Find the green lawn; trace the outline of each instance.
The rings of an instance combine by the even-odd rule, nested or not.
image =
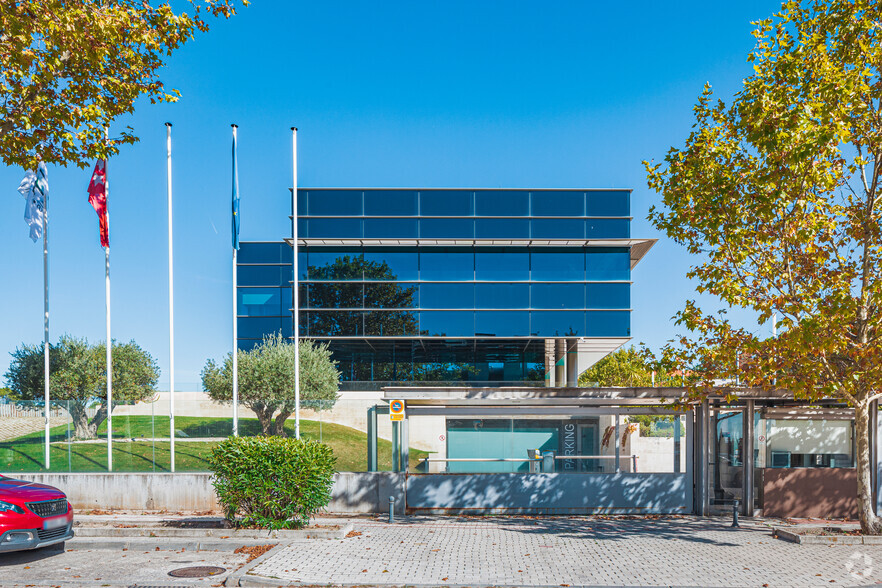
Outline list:
[[[170,471],[170,446],[169,442],[125,441],[125,439],[168,436],[169,417],[126,416],[113,418],[113,470],[119,472]],[[176,471],[204,471],[208,469],[206,460],[216,442],[186,441],[194,437],[225,437],[232,433],[232,418],[176,417],[175,422],[176,434],[175,451]],[[332,448],[337,457],[337,471],[366,471],[367,435],[361,431],[341,425],[301,419],[301,437],[309,439],[321,440]],[[67,425],[51,428],[50,460],[52,472],[98,472],[107,470],[107,443],[67,443]],[[42,467],[44,458],[43,431],[0,443],[0,471],[7,473],[48,471]],[[392,442],[378,438],[379,470],[391,470]],[[239,419],[240,435],[257,435],[261,431],[257,419]],[[427,452],[410,448],[411,469]],[[293,421],[289,420],[284,428],[292,438],[295,431]],[[103,423],[98,432],[99,439],[106,439],[106,427]]]

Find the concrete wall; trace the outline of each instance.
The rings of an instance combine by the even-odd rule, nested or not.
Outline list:
[[[96,510],[141,510],[196,511],[219,510],[209,473],[144,474],[110,473],[72,473],[68,474],[15,474],[16,478],[58,487],[65,492],[75,509],[83,511]],[[389,512],[389,496],[395,496],[396,512],[402,513],[404,508],[404,475],[390,472],[336,473],[331,503],[326,507],[329,513],[352,513]]]
[[[766,468],[763,473],[763,516],[783,517],[849,518],[853,519],[857,518],[857,479],[856,470],[851,468]]]

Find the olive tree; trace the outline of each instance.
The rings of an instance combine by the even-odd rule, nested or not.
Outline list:
[[[250,351],[238,350],[238,386],[239,402],[254,412],[258,419],[263,434],[285,436],[284,423],[296,409],[294,380],[296,360],[295,345],[278,333],[266,337]],[[327,345],[303,339],[299,344],[300,386],[301,404],[329,408],[337,401],[340,376]],[[232,354],[228,354],[221,366],[210,358],[201,373],[203,389],[213,401],[232,404]]]

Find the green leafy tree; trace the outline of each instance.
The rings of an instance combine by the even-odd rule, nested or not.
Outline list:
[[[106,157],[117,152],[117,146],[138,141],[129,126],[106,145],[103,130],[120,116],[133,113],[135,100],[144,95],[153,103],[177,101],[178,91],[166,92],[158,74],[170,55],[200,31],[208,30],[207,16],[233,16],[235,9],[234,0],[190,0],[192,12],[176,12],[168,2],[153,6],[149,0],[115,0],[100,2],[89,0],[5,0],[0,11],[0,158],[5,164],[33,168],[38,156],[48,163],[86,167],[91,159]]]
[[[50,403],[65,408],[70,414],[74,427],[74,435],[78,438],[94,438],[100,424],[106,419],[108,411],[107,401],[106,348],[104,342],[92,346],[87,340],[64,335],[57,345],[50,345]],[[112,344],[112,399],[114,403],[141,401],[154,395],[160,371],[158,365],[150,354],[133,342]],[[42,344],[34,345],[23,344],[12,353],[12,361],[5,375],[7,385],[20,400],[41,403],[44,398],[44,357]],[[95,413],[90,419],[87,409],[98,406]]]
[[[692,369],[699,379],[690,392],[695,400],[704,397],[715,379],[739,381],[725,391],[735,397],[742,387],[780,388],[808,401],[833,397],[855,408],[859,517],[864,533],[880,533],[882,525],[873,510],[868,426],[870,409],[882,389],[882,234],[879,193],[882,164],[882,4],[879,0],[787,2],[773,18],[755,23],[756,48],[748,57],[755,70],[729,104],[715,100],[708,85],[694,108],[696,121],[684,147],[670,149],[663,163],[647,164],[649,185],[662,195],[662,205],[649,211],[652,223],[697,257],[687,276],[697,281],[699,292],[714,295],[730,306],[752,309],[764,323],[776,312],[780,318],[778,337],[765,338],[734,325],[723,315],[704,313],[695,302],[688,302],[676,321],[691,332],[664,350],[671,365]]]
[[[595,383],[603,387],[621,386],[626,387],[648,387],[653,385],[653,371],[655,371],[655,386],[671,386],[680,385],[680,381],[677,376],[672,376],[663,370],[657,368],[654,355],[648,349],[631,346],[627,348],[621,348],[603,358],[579,376],[579,385],[584,386]]]
[[[294,380],[296,356],[294,343],[287,340],[278,333],[267,337],[250,351],[238,350],[238,390],[240,403],[254,412],[258,419],[264,435],[285,436],[284,423],[296,409]],[[330,408],[338,399],[339,373],[326,345],[302,339],[299,346],[300,354],[300,388],[301,404],[315,407]],[[232,354],[228,354],[221,367],[209,358],[201,374],[203,388],[212,400],[224,403],[232,403]]]

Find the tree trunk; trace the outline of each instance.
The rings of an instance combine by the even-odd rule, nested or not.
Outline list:
[[[286,433],[284,430],[284,425],[287,419],[291,415],[290,411],[286,412],[284,411],[275,417],[275,427],[274,434],[279,436],[286,437]]]
[[[273,421],[272,416],[274,409],[262,403],[256,403],[249,406],[249,407],[257,416],[261,429],[262,435],[267,436],[273,435]]]
[[[72,423],[74,427],[74,439],[91,439],[96,437],[98,424],[89,421],[85,405],[82,403],[72,401],[65,404],[71,417]]]
[[[875,535],[882,534],[882,520],[874,512],[872,484],[871,479],[870,446],[869,423],[869,403],[862,401],[855,405],[855,419],[857,452],[856,459],[858,502],[858,512],[862,533]]]

